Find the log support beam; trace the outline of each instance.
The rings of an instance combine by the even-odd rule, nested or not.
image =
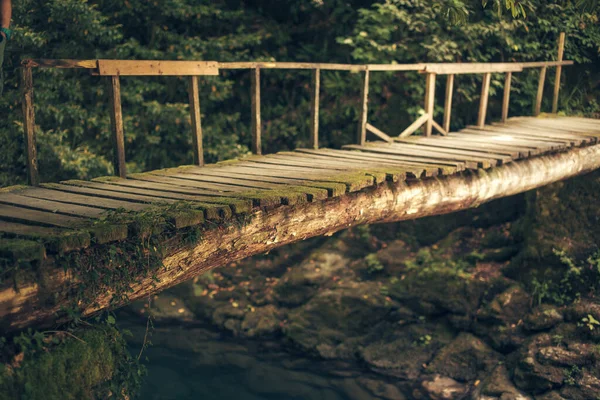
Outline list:
[[[327,235],[356,225],[399,221],[449,213],[475,207],[492,200],[513,195],[593,171],[600,168],[600,144],[564,152],[517,161],[494,168],[411,182],[383,183],[371,189],[348,194],[323,202],[306,203],[290,207],[282,207],[267,211],[258,211],[246,225],[231,224],[206,231],[198,244],[192,248],[183,243],[171,243],[163,261],[164,267],[157,270],[156,277],[141,277],[131,286],[130,301],[146,297],[212,269],[254,255],[264,253],[281,246],[316,236]],[[34,324],[40,326],[53,323],[54,316],[67,301],[64,296],[76,283],[58,267],[44,264],[41,268],[54,268],[44,279],[44,288],[36,284],[20,283],[16,289],[13,282],[5,282],[0,289],[0,319],[4,331],[19,329]],[[89,316],[101,310],[111,307],[111,292],[100,292],[89,307],[83,310],[82,316]],[[46,301],[49,292],[56,301],[50,304]]]

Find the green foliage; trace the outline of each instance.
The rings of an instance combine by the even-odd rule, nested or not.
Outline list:
[[[596,319],[590,314],[588,314],[587,317],[583,317],[581,321],[582,325],[588,327],[590,331],[592,331],[597,328],[600,328],[600,322]]]
[[[375,253],[371,253],[373,254],[370,254],[365,257],[365,261],[367,265],[367,272],[370,274],[374,274],[380,272],[384,270],[384,266],[383,265],[380,261]]]
[[[69,331],[23,332],[10,341],[3,339],[2,356],[4,363],[0,363],[0,399],[52,400],[106,398],[124,399],[134,397],[141,384],[141,379],[146,371],[129,354],[123,336],[113,325],[99,324]],[[12,354],[13,360],[6,360],[6,354]]]
[[[444,276],[451,277],[466,278],[470,276],[468,272],[472,267],[472,263],[463,258],[449,259],[442,254],[432,253],[429,248],[421,248],[416,255],[414,259],[406,261],[407,271],[415,272],[418,277],[425,278],[429,276]]]
[[[572,302],[584,295],[588,296],[592,296],[600,290],[600,251],[597,251],[588,257],[585,261],[572,259],[564,250],[554,249],[554,253],[565,267],[558,279],[555,275],[544,278],[533,277],[531,283],[531,291],[536,304],[540,304],[543,302],[548,302],[559,305],[564,305]]]
[[[581,377],[582,372],[581,368],[575,365],[574,365],[569,368],[565,370],[565,374],[564,383],[566,385],[572,386],[576,385],[577,380]]]

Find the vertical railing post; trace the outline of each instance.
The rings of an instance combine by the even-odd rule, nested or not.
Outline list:
[[[451,113],[453,92],[454,78],[454,74],[449,74],[447,77],[446,88],[446,92],[444,110],[444,116],[443,127],[446,132],[450,132]]]
[[[507,72],[505,76],[504,91],[502,107],[502,117],[501,119],[503,123],[507,121],[508,117],[509,104],[510,98],[511,83],[512,77],[512,72]]]
[[[108,82],[109,102],[112,133],[113,151],[113,162],[115,175],[117,175],[122,178],[126,178],[127,173],[126,166],[124,144],[124,132],[123,123],[121,102],[120,83],[119,76],[110,76]]]
[[[367,66],[363,76],[363,83],[361,91],[361,107],[358,128],[357,140],[359,145],[364,145],[366,142],[366,130],[368,110],[369,81],[369,71]]]
[[[252,118],[251,122],[252,126],[251,128],[252,134],[252,146],[251,150],[253,154],[259,155],[262,154],[261,131],[261,109],[260,86],[260,67],[256,67],[251,70],[251,108]]]
[[[311,104],[310,134],[310,148],[314,149],[318,149],[319,145],[319,105],[320,83],[320,68],[316,68],[312,70]]]
[[[553,98],[552,113],[557,113],[558,107],[558,99],[560,87],[561,74],[562,70],[562,65],[557,65],[556,70],[554,85],[554,91]],[[563,59],[565,39],[565,33],[561,32],[559,37],[557,61],[562,61]]]
[[[539,115],[541,111],[541,107],[543,96],[544,87],[547,68],[546,66],[543,66],[540,71],[540,73],[537,93],[535,107],[534,111],[534,115]]]
[[[425,104],[425,111],[428,116],[428,118],[425,124],[425,136],[431,136],[432,132],[433,124],[433,118],[435,99],[435,91],[436,73],[427,73],[426,78]]]
[[[31,186],[39,186],[40,181],[39,176],[37,158],[37,148],[35,128],[35,117],[33,101],[33,91],[32,68],[29,66],[24,66],[21,71],[22,99],[22,108],[24,120],[24,128],[26,151],[26,161],[27,165],[28,181]]]
[[[489,91],[491,79],[491,73],[488,72],[484,74],[482,85],[479,112],[478,117],[478,121],[477,125],[480,127],[484,127],[486,118],[487,109],[488,105]]]
[[[204,165],[201,119],[199,92],[198,83],[198,76],[189,76],[189,85],[188,90],[192,132],[193,149],[194,157],[194,164],[200,166]]]

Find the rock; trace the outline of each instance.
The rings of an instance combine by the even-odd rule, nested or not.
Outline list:
[[[539,350],[537,358],[541,363],[567,367],[575,365],[579,366],[591,363],[594,358],[594,354],[588,350],[589,351],[583,351],[580,347],[579,351],[570,351],[561,347],[555,346],[550,346],[548,347],[544,347]]]
[[[474,381],[484,373],[491,370],[498,362],[501,356],[480,339],[468,333],[461,333],[456,339],[442,349],[435,357],[426,370],[430,372],[449,377],[462,382]]]
[[[294,344],[309,352],[314,352],[326,358],[338,357],[345,358],[353,358],[361,337],[367,334],[393,310],[393,304],[380,294],[379,286],[373,282],[349,282],[330,289],[322,290],[303,306],[293,310],[289,313],[288,322],[283,328],[284,335]]]
[[[481,311],[479,316],[482,318],[489,318],[501,322],[508,325],[517,324],[520,322],[524,315],[530,307],[531,299],[529,295],[524,289],[519,286],[512,286],[494,298],[485,309]]]
[[[538,361],[538,355],[540,348],[549,347],[552,343],[551,335],[543,333],[535,336],[528,340],[522,347],[517,355],[517,361],[515,366],[513,379],[516,386],[520,389],[534,393],[541,393],[561,386],[565,377],[565,369],[557,366],[543,364]]]
[[[541,395],[535,396],[535,400],[568,400],[561,396],[558,391],[551,391]]]
[[[357,380],[359,384],[367,390],[374,396],[381,399],[388,400],[405,400],[406,396],[395,385],[381,381],[376,380],[367,378],[359,377]]]
[[[591,374],[587,371],[583,371],[582,376],[578,379],[576,381],[575,385],[570,386],[568,385],[563,387],[560,392],[563,397],[572,400],[594,400],[600,398],[600,378]]]
[[[280,330],[280,324],[283,314],[273,305],[267,305],[267,306],[255,308],[254,311],[247,312],[241,324],[241,332],[244,336],[253,337],[272,335],[276,333]]]
[[[451,378],[435,375],[432,380],[422,381],[422,386],[431,400],[449,400],[462,398],[467,390],[467,387]]]
[[[480,386],[479,392],[483,395],[490,396],[494,398],[518,400],[531,400],[531,398],[516,388],[509,376],[508,371],[505,365],[501,364],[496,367]]]
[[[532,312],[525,317],[524,324],[525,328],[530,331],[539,331],[549,329],[563,321],[563,315],[556,307],[546,304],[542,304],[534,309]]]
[[[323,251],[316,254],[307,260],[298,265],[293,267],[283,275],[274,288],[274,299],[284,306],[295,307],[305,303],[313,296],[317,293],[322,285],[331,281],[334,276],[339,275],[346,275],[351,271],[347,268],[351,261],[347,258],[336,252],[328,251]]]

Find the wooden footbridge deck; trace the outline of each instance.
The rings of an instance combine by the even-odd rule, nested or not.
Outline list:
[[[353,225],[403,220],[461,210],[600,168],[600,122],[592,119],[556,116],[508,118],[511,75],[526,68],[540,68],[540,80],[534,114],[540,114],[546,68],[556,67],[553,112],[557,109],[561,66],[572,64],[561,59],[564,36],[560,38],[558,61],[527,63],[475,64],[350,65],[330,64],[180,62],[97,60],[27,60],[23,69],[23,109],[30,185],[0,189],[0,328],[17,329],[34,322],[50,323],[61,317],[60,310],[72,301],[84,316],[150,294],[190,278],[208,269],[308,237],[330,234]],[[36,67],[63,67],[86,68],[96,75],[108,77],[114,143],[115,177],[40,184],[38,177],[34,119],[32,69]],[[119,78],[128,75],[188,75],[195,165],[136,174],[126,173]],[[253,156],[204,166],[197,75],[213,75],[226,68],[246,68],[252,73]],[[313,69],[311,132],[311,147],[261,156],[260,131],[260,70],[270,68]],[[369,74],[374,71],[408,71],[421,71],[426,77],[426,96],[423,115],[395,137],[367,123]],[[318,130],[320,71],[327,69],[354,71],[363,74],[362,102],[357,141],[340,149],[319,149]],[[454,75],[464,73],[483,74],[481,97],[477,125],[449,133]],[[506,73],[501,122],[485,124],[491,73]],[[444,122],[441,126],[433,118],[435,83],[437,75],[447,75]],[[380,140],[368,143],[367,132],[373,133]],[[423,136],[412,135],[423,126]],[[442,135],[432,136],[434,129]]]

